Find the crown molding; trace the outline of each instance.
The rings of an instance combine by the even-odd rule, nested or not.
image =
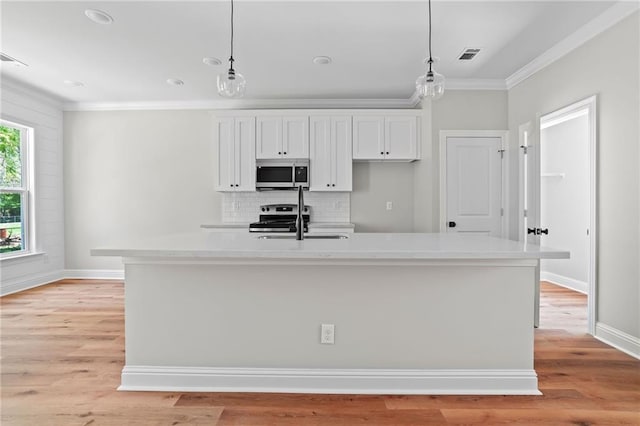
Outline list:
[[[610,28],[628,16],[640,9],[640,3],[633,1],[622,1],[617,3],[597,17],[560,42],[555,45],[520,69],[506,79],[506,89],[509,90],[530,77],[534,74],[551,64],[606,30]]]
[[[338,109],[343,108],[348,109],[409,108],[416,107],[411,98],[407,99],[257,99],[227,100],[185,101],[122,102],[68,102],[63,105],[63,111],[105,111],[128,110],[199,110],[252,109]]]

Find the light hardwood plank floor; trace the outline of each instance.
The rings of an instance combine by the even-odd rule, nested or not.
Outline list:
[[[2,316],[0,345],[1,353],[1,418],[2,425],[267,425],[439,425],[460,424],[583,425],[640,425],[640,361],[610,347],[586,334],[586,296],[546,283],[542,285],[541,327],[535,331],[535,366],[543,396],[395,396],[225,393],[117,392],[124,358],[123,283],[117,281],[65,280],[0,299]]]

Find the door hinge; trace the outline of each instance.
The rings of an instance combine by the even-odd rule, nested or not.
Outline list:
[[[501,208],[500,211],[500,216],[503,217],[504,215],[504,208]]]
[[[504,155],[505,149],[501,149],[497,151],[500,153],[501,157],[502,160],[504,157]]]
[[[523,151],[525,156],[526,154],[527,156],[529,146],[522,145],[519,147],[525,151]]]
[[[524,217],[527,217],[528,212],[527,209],[524,209],[523,213],[524,211]]]

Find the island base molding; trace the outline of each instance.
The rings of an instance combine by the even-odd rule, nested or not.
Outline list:
[[[537,386],[538,382],[535,370],[408,370],[386,369],[301,369],[279,368],[205,368],[142,366],[124,366],[120,391],[222,392],[310,393],[333,394],[393,394],[440,395],[542,395]]]

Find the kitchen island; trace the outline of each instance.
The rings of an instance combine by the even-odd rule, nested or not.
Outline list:
[[[539,394],[533,363],[533,319],[536,269],[540,259],[567,259],[568,252],[483,236],[452,234],[351,234],[345,239],[260,239],[255,234],[202,232],[167,236],[91,250],[95,256],[121,256],[125,265],[125,312],[126,362],[122,374],[121,390],[218,391],[414,394]],[[321,344],[321,324],[335,325],[334,344]]]

